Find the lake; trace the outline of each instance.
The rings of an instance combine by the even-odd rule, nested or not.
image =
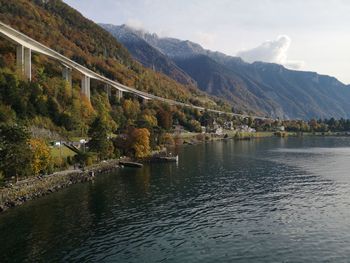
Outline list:
[[[98,176],[94,182],[77,185],[8,211],[0,215],[0,262],[207,262],[347,262],[350,257],[350,138],[322,137],[307,137],[303,138],[270,138],[248,141],[223,141],[179,148],[179,163],[147,165],[141,169],[123,168],[114,173]]]

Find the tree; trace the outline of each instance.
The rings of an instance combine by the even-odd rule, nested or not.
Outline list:
[[[38,175],[41,173],[45,173],[49,171],[51,163],[51,155],[50,150],[48,146],[44,140],[40,139],[30,139],[29,142],[33,155],[32,167],[33,173],[34,175]]]
[[[128,100],[124,100],[122,107],[123,107],[124,113],[127,118],[132,120],[136,120],[137,117],[140,112],[140,106],[139,102],[135,100],[136,101]]]
[[[89,152],[79,151],[73,156],[75,162],[80,164],[83,169],[87,166],[92,165],[93,161],[93,154]]]
[[[92,98],[92,104],[94,108],[94,109],[97,113],[97,115],[101,117],[105,122],[108,126],[108,130],[113,131],[115,131],[117,128],[117,124],[113,119],[111,116],[110,111],[111,113],[111,107],[108,101],[108,99],[107,97],[96,92],[95,92],[93,97]]]
[[[129,140],[131,148],[131,149],[134,153],[135,157],[140,158],[148,156],[150,153],[150,132],[145,128],[137,128],[131,127],[129,130]]]
[[[152,113],[150,110],[145,110],[139,117],[138,121],[137,122],[138,126],[141,127],[147,128],[150,130],[158,125],[157,119]]]
[[[203,115],[202,115],[200,120],[202,125],[206,127],[212,127],[213,125],[214,119],[208,111],[205,111]]]
[[[16,115],[14,111],[11,108],[11,107],[1,104],[0,105],[0,123],[8,123],[12,122],[16,119]]]
[[[19,177],[28,176],[32,173],[32,165],[33,155],[29,143],[30,136],[28,132],[24,127],[16,125],[8,125],[4,124],[0,126],[0,170],[4,173],[7,178],[15,176],[17,182]]]
[[[201,132],[202,130],[200,123],[201,122],[199,122],[195,120],[190,120],[188,124],[188,127],[190,131],[195,132]]]
[[[172,135],[168,133],[164,133],[160,138],[160,144],[168,146],[174,146],[175,144],[175,143],[174,139]]]
[[[165,109],[160,108],[157,113],[157,117],[159,126],[164,129],[167,130],[171,129],[173,121],[172,113],[169,111],[163,110]]]
[[[97,153],[100,160],[111,157],[113,153],[114,147],[113,149],[113,144],[108,138],[108,131],[109,133],[108,126],[105,120],[100,117],[96,117],[90,128],[88,132],[88,134],[91,138],[88,143],[89,150]]]

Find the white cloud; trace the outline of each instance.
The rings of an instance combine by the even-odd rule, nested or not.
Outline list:
[[[171,37],[172,35],[172,31],[169,29],[163,29],[159,31],[158,36],[163,38],[167,37]]]
[[[291,39],[286,35],[279,35],[276,40],[266,41],[257,47],[253,48],[253,49],[241,51],[236,54],[240,57],[245,61],[251,63],[257,61],[276,63],[281,64],[289,68],[294,69],[301,69],[304,65],[304,61],[288,60],[288,51],[291,44]]]
[[[130,20],[129,18],[125,24],[130,27],[137,30],[141,30],[144,31],[144,27],[145,28],[143,23],[139,20],[137,19],[133,19],[131,18]]]
[[[287,60],[283,65],[288,68],[291,69],[299,70],[304,68],[305,64],[305,62],[304,61],[292,60]]]
[[[200,42],[199,43],[207,48],[211,46],[214,42],[216,38],[216,35],[211,33],[203,32],[197,32],[195,35],[196,41]]]

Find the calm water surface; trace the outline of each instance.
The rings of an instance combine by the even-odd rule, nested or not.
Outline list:
[[[139,170],[121,169],[113,174],[100,176],[92,183],[80,184],[6,212],[0,216],[0,262],[205,262],[350,262],[350,138],[295,138],[281,139],[273,138],[253,141],[233,142],[219,142],[181,148],[179,164],[159,164],[145,167]]]

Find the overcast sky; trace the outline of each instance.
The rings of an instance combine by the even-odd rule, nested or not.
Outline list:
[[[258,60],[283,64],[289,68],[316,71],[322,74],[332,75],[350,85],[350,1],[346,0],[208,0],[63,0],[67,3],[78,10],[84,15],[96,22],[116,24],[126,24],[165,36],[169,36],[194,41],[209,49],[223,52],[229,55],[238,55],[249,62]]]

